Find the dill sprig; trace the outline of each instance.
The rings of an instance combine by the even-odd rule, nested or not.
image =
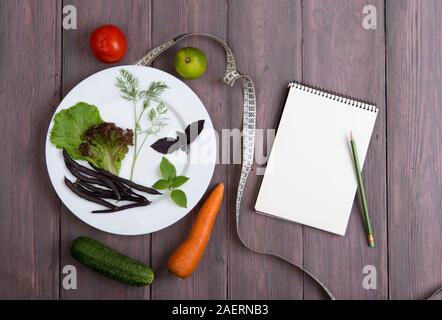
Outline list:
[[[123,98],[129,101],[133,102],[137,102],[140,90],[140,84],[138,78],[125,69],[120,69],[120,75],[116,79],[115,85],[120,89]]]
[[[168,109],[164,102],[160,100],[161,95],[169,88],[166,83],[159,81],[152,81],[146,90],[141,90],[140,82],[138,78],[127,70],[125,69],[121,69],[117,78],[115,84],[119,89],[124,99],[132,103],[134,116],[134,144],[133,159],[131,169],[130,179],[132,179],[137,158],[146,141],[149,136],[158,134],[167,124],[168,119],[166,116]],[[142,116],[146,110],[147,112],[147,120],[149,124],[147,128],[143,129],[141,125]],[[144,138],[140,146],[138,148],[138,136],[144,134]],[[138,114],[137,105],[140,100],[142,101],[142,110]],[[152,102],[157,102],[157,106],[151,106]]]
[[[155,107],[157,108],[151,108],[149,112],[148,113],[148,118],[151,124],[151,127],[145,131],[146,133],[155,135],[159,133],[163,127],[167,126],[167,121],[169,120],[165,115],[168,111],[167,107],[163,101],[162,101]]]
[[[147,104],[151,101],[158,101],[160,97],[164,92],[165,90],[170,88],[164,82],[160,81],[153,81],[150,85],[147,90],[144,90],[140,91],[139,96],[146,102],[147,100]]]
[[[137,157],[144,145],[148,137],[152,135],[156,135],[166,126],[169,119],[165,116],[169,110],[163,101],[160,101],[156,107],[150,109],[147,115],[150,125],[147,129],[141,131],[146,134],[143,140],[137,153]]]

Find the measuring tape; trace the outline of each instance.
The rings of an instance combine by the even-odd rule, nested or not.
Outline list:
[[[178,36],[156,47],[147,53],[139,60],[134,64],[141,66],[148,66],[162,53],[182,40],[189,37],[194,36],[205,37],[213,40],[219,44],[224,48],[226,55],[226,71],[223,77],[223,82],[232,88],[237,80],[242,80],[243,98],[243,131],[242,154],[242,165],[240,178],[237,191],[236,202],[236,231],[241,242],[250,250],[257,253],[275,256],[298,268],[311,277],[314,281],[318,283],[332,300],[336,300],[334,296],[328,288],[304,267],[292,262],[280,255],[274,253],[256,249],[251,247],[244,240],[239,229],[241,202],[248,176],[253,163],[255,139],[256,117],[256,95],[254,85],[252,80],[249,76],[240,74],[236,69],[235,60],[232,51],[224,41],[216,37],[209,34],[199,33],[186,33]]]
[[[144,66],[149,66],[157,56],[182,40],[189,37],[196,36],[212,39],[224,48],[226,55],[226,71],[223,77],[223,82],[232,88],[237,80],[242,80],[243,98],[243,132],[242,155],[242,166],[240,178],[237,191],[236,204],[236,230],[239,238],[243,245],[253,252],[273,256],[283,260],[299,269],[313,279],[324,291],[330,299],[335,300],[336,298],[326,286],[303,266],[292,262],[286,258],[278,254],[253,248],[246,243],[241,235],[239,226],[240,220],[240,216],[241,202],[247,179],[253,163],[255,138],[256,118],[256,95],[254,85],[252,80],[249,76],[240,74],[236,69],[235,60],[232,52],[228,45],[222,40],[209,34],[201,33],[186,33],[178,36],[156,47],[150,51],[134,64]],[[430,299],[442,292],[442,287],[431,295],[428,299]]]

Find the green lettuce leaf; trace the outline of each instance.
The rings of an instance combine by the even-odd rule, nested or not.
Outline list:
[[[133,131],[129,129],[124,130],[113,123],[103,122],[103,123],[93,126],[86,131],[83,137],[83,143],[81,144],[79,149],[82,156],[87,160],[96,166],[112,173],[118,175],[121,167],[121,163],[128,151],[128,146],[133,144]]]
[[[83,141],[83,134],[92,126],[97,125],[103,122],[98,111],[97,107],[84,102],[80,102],[68,109],[62,110],[55,115],[54,120],[54,124],[50,134],[50,140],[57,148],[66,150],[73,159],[85,159],[81,154],[79,148]]]

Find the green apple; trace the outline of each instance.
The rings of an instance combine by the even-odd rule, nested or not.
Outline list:
[[[206,70],[207,64],[206,54],[197,48],[191,47],[186,47],[181,49],[176,53],[174,62],[176,71],[180,76],[186,79],[194,79],[198,78],[204,74]]]

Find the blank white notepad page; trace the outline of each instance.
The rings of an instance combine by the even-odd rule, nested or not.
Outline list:
[[[349,132],[352,131],[356,141],[361,168],[366,155],[377,114],[377,108],[372,105],[337,96],[294,83],[290,88],[255,207],[258,212],[299,223],[341,235],[345,233],[357,186],[349,142]]]

